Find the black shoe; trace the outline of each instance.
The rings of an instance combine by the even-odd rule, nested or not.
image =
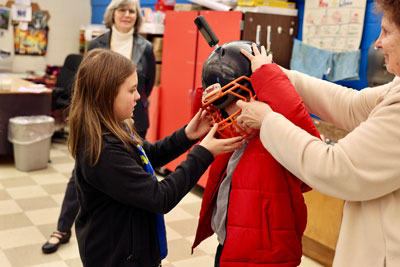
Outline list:
[[[53,243],[46,242],[42,247],[42,249],[43,253],[48,254],[56,252],[60,245],[63,244],[68,243],[70,239],[71,235],[71,233],[70,231],[64,234],[60,232],[52,232],[54,233],[50,236],[56,238],[60,241],[58,242],[53,244]],[[63,236],[60,238],[58,235],[59,235]],[[59,234],[57,235],[55,234]]]

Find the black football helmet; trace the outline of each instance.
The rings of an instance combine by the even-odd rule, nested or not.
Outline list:
[[[240,135],[244,137],[248,136],[251,132],[247,132],[238,126],[236,120],[237,116],[241,114],[241,109],[229,115],[224,112],[224,108],[235,100],[241,99],[246,102],[251,98],[256,98],[250,82],[250,77],[252,73],[250,61],[239,51],[242,48],[252,54],[252,42],[248,41],[233,41],[224,44],[213,51],[206,60],[203,66],[202,73],[202,83],[203,87],[202,106],[211,116],[214,122],[219,124],[217,131],[222,138],[227,138]]]

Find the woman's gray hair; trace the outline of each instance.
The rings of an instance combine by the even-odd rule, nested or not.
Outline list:
[[[103,22],[106,27],[110,29],[114,23],[113,17],[114,13],[117,9],[129,4],[134,4],[134,5],[136,9],[137,17],[136,21],[134,25],[134,33],[138,33],[141,26],[143,22],[143,18],[142,13],[140,7],[139,0],[112,0],[106,9]]]

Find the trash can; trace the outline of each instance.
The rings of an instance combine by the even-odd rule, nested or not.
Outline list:
[[[51,137],[54,131],[54,120],[51,116],[40,115],[38,116],[22,116],[11,118],[9,119],[8,132],[8,140],[13,143],[14,159],[16,168],[22,171],[28,171],[46,168],[49,160]]]

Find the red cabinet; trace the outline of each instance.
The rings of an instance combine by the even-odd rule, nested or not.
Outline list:
[[[196,88],[201,86],[201,72],[204,61],[213,50],[208,45],[199,32],[194,23],[194,19],[200,14],[204,16],[220,40],[220,45],[226,42],[236,40],[240,40],[241,31],[240,26],[242,18],[242,13],[231,11],[227,12],[213,11],[168,11],[166,14],[163,47],[161,78],[159,93],[159,110],[157,136],[160,139],[170,134],[175,130],[189,122],[191,118],[191,103],[192,91]],[[173,171],[176,167],[181,162],[186,158],[186,153],[166,166],[169,170]],[[198,183],[204,187],[206,183],[206,175],[204,175]]]

